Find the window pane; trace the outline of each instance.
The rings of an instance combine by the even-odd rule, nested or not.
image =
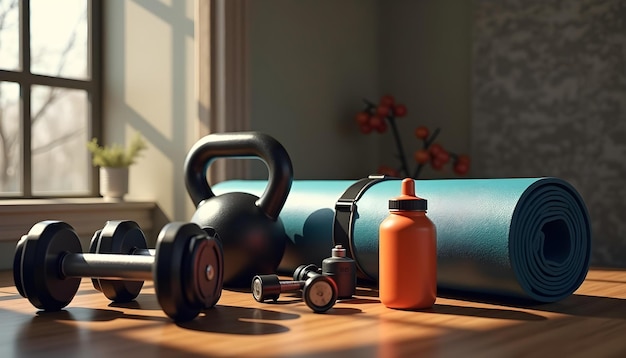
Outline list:
[[[88,58],[87,54],[88,46],[87,0],[31,0],[30,4],[31,46],[31,69],[32,73],[61,77],[80,79],[85,79],[89,76],[88,71]]]
[[[88,140],[88,97],[85,91],[42,86],[33,86],[31,99],[32,119],[31,149],[32,153],[32,182],[34,195],[69,194],[79,195],[88,194],[91,171],[86,144]]]
[[[22,143],[20,134],[21,130],[21,120],[19,107],[20,89],[18,83],[0,82],[0,195],[21,194],[21,147]]]
[[[19,69],[19,9],[18,0],[0,0],[0,69],[9,70],[15,70]]]

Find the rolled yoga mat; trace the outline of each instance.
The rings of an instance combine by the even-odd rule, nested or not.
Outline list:
[[[416,180],[416,194],[428,200],[428,217],[435,223],[437,230],[437,280],[439,289],[490,295],[505,296],[544,302],[555,302],[572,294],[584,280],[588,271],[591,248],[591,229],[587,209],[580,195],[569,183],[557,178],[507,178],[503,179],[466,179]],[[279,217],[290,241],[278,271],[292,272],[299,264],[319,263],[331,254],[335,203],[355,181],[337,180],[295,180]],[[375,281],[378,277],[378,226],[388,214],[388,200],[400,194],[400,179],[393,179],[378,182],[367,188],[356,202],[356,214],[353,226],[353,256],[364,273]],[[261,195],[266,185],[266,181],[234,180],[220,183],[213,187],[216,194],[233,191],[240,191]]]

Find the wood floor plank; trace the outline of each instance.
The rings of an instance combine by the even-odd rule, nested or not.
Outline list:
[[[575,294],[559,302],[533,305],[462,297],[438,297],[433,309],[418,311],[391,310],[381,305],[374,287],[361,287],[355,299],[340,301],[326,314],[314,314],[298,297],[284,294],[276,304],[255,302],[250,293],[225,290],[216,307],[208,310],[191,322],[175,324],[161,311],[151,283],[147,283],[136,301],[126,304],[113,304],[92,287],[90,280],[83,280],[78,294],[66,309],[59,312],[40,312],[14,289],[11,271],[0,272],[0,357],[74,357],[179,356],[330,357],[398,357],[415,356],[456,357],[562,356],[575,357],[626,357],[626,270],[597,268],[590,271],[585,282]]]

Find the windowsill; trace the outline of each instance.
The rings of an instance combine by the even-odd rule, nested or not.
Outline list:
[[[154,202],[142,201],[106,201],[100,197],[94,197],[90,198],[61,198],[39,199],[0,199],[0,212],[5,212],[5,207],[22,208],[48,206],[48,207],[57,206],[96,205],[101,206],[109,206],[113,205],[116,206],[143,207],[155,205]]]
[[[90,238],[97,229],[102,228],[107,220],[135,220],[145,232],[152,232],[153,214],[157,204],[153,202],[123,201],[117,202],[106,201],[101,198],[62,198],[60,199],[14,199],[0,200],[0,241],[11,241],[16,242],[22,235],[26,234],[35,223],[45,220],[57,220],[64,221],[71,225],[82,239]]]
[[[146,237],[149,247],[154,247],[155,239],[154,226],[160,224],[154,222],[160,220],[158,207],[155,202],[135,201],[110,202],[100,198],[67,198],[65,199],[14,199],[0,200],[0,269],[8,269],[12,267],[15,245],[22,236],[28,233],[34,224],[44,220],[56,220],[63,221],[71,225],[75,230],[80,239],[84,251],[88,250],[91,238],[95,232],[103,227],[108,220],[133,220],[140,226]]]

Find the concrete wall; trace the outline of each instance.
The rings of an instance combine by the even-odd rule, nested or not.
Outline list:
[[[562,178],[574,185],[585,200],[591,219],[593,243],[592,264],[626,267],[626,189],[624,185],[626,142],[626,4],[619,0],[579,0],[563,2],[554,0],[529,3],[523,0],[502,2],[475,0],[472,19],[474,24],[473,57],[473,126],[475,165],[478,172],[487,177],[530,176],[554,176]]]

